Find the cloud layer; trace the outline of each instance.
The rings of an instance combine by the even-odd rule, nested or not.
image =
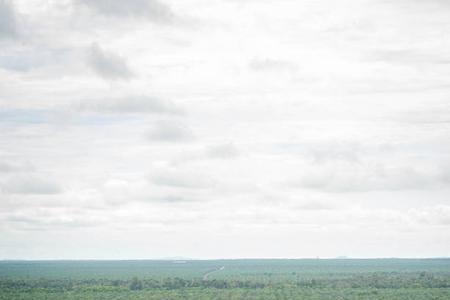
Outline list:
[[[0,0],[0,258],[152,258],[181,255],[202,258],[247,257],[332,257],[342,255],[361,257],[413,257],[450,255],[450,161],[449,52],[450,7],[443,1],[386,1],[366,0],[274,1],[68,0],[60,1]]]

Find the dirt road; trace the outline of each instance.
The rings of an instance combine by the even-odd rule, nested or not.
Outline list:
[[[220,266],[222,267],[209,271],[203,275],[203,280],[208,280],[208,276],[212,274],[213,273],[223,270],[226,267],[224,266]]]

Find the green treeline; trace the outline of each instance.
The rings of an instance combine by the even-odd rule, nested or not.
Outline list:
[[[307,279],[294,277],[289,280],[281,282],[260,281],[254,280],[222,279],[217,279],[203,280],[199,278],[189,279],[185,279],[177,277],[160,279],[150,279],[134,277],[130,279],[49,279],[44,278],[38,279],[0,279],[0,290],[31,290],[40,289],[56,291],[89,290],[138,290],[161,289],[206,288],[224,289],[245,288],[253,289],[268,288],[278,289],[281,288],[368,288],[382,289],[421,288],[450,288],[450,276],[446,275],[437,275],[432,273],[422,272],[413,274],[397,273],[375,273],[352,275],[335,278],[317,278]]]

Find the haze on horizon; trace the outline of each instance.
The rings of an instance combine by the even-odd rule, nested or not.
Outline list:
[[[450,2],[441,0],[315,0],[127,0],[0,0],[0,259],[137,259],[171,257],[224,258],[385,257],[450,257]]]

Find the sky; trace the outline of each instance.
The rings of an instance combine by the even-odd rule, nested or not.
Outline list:
[[[178,256],[204,259],[223,258],[408,257],[449,257],[450,253],[450,2],[443,0],[133,0],[0,0],[0,259],[152,259]]]

